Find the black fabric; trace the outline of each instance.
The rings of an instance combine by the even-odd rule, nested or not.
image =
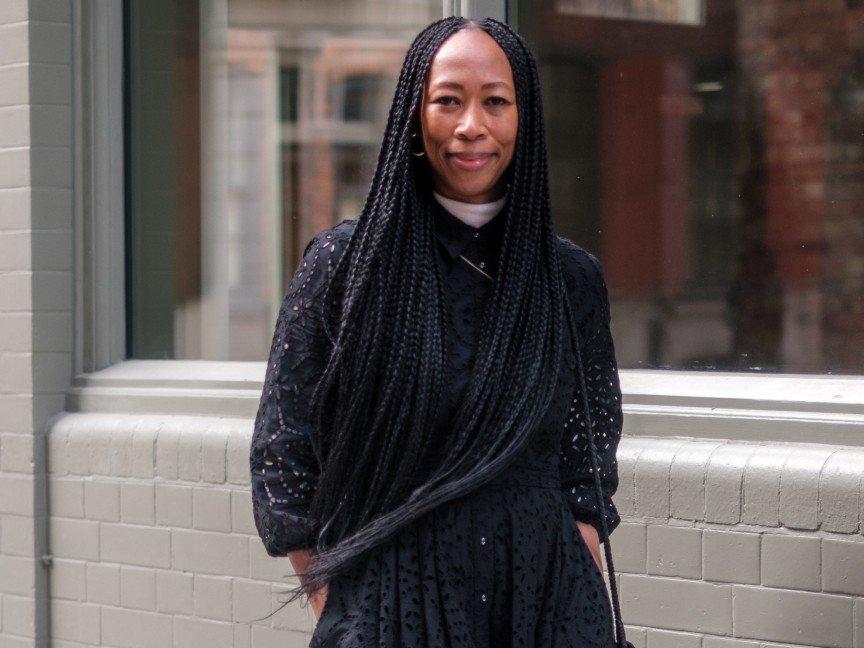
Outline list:
[[[354,570],[330,583],[326,604],[309,645],[313,647],[479,646],[607,647],[613,645],[613,621],[604,579],[574,521],[591,522],[600,533],[599,510],[581,406],[575,352],[568,346],[557,391],[543,422],[520,460],[491,483],[422,517],[393,539],[373,549]],[[314,547],[316,523],[306,513],[319,471],[309,441],[311,430],[306,404],[330,349],[320,326],[320,295],[356,221],[346,220],[311,239],[289,287],[277,319],[250,451],[254,521],[267,551],[271,556],[283,556],[293,549]],[[480,228],[472,228],[434,201],[437,261],[443,277],[446,318],[445,344],[448,397],[440,417],[441,449],[446,448],[449,418],[467,385],[483,308],[493,283],[483,273],[494,276],[504,222],[504,211]],[[560,253],[583,344],[583,362],[610,534],[621,522],[611,498],[618,486],[616,453],[622,424],[620,385],[611,334],[608,293],[598,258],[561,236]]]

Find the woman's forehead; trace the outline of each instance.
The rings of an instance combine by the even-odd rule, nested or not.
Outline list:
[[[494,39],[483,30],[462,30],[449,37],[436,52],[432,62],[429,78],[429,86],[432,90],[440,84],[456,89],[453,84],[463,85],[480,83],[484,84],[501,83],[512,89],[512,72],[506,55]]]

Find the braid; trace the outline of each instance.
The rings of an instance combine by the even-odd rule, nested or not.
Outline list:
[[[564,331],[562,282],[550,206],[544,126],[538,72],[532,55],[521,37],[505,24],[491,18],[446,17],[430,24],[416,36],[407,52],[398,79],[370,189],[353,232],[337,262],[324,297],[324,327],[334,347],[313,397],[314,425],[313,447],[322,467],[309,513],[321,523],[315,554],[286,604],[302,594],[309,594],[349,568],[362,555],[437,506],[465,494],[500,473],[523,449],[549,406],[558,378]],[[427,161],[410,157],[410,134],[417,127],[428,72],[434,55],[448,37],[462,29],[482,29],[493,37],[505,53],[512,68],[518,109],[518,128],[513,160],[507,170],[511,186],[505,212],[497,276],[483,314],[475,361],[465,395],[453,416],[453,437],[444,456],[418,486],[416,477],[435,447],[434,433],[444,392],[444,323],[442,282],[435,260],[431,180]]]

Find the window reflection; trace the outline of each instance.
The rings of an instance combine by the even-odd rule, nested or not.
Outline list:
[[[130,357],[260,361],[266,355],[279,305],[306,243],[317,231],[360,213],[372,176],[397,78],[407,46],[424,26],[443,15],[441,0],[369,0],[306,2],[294,0],[128,0],[128,79],[128,309]]]
[[[729,0],[597,3],[592,0],[537,0],[518,4],[518,27],[537,55],[541,68],[556,219],[561,232],[601,256],[612,296],[613,329],[620,367],[858,374],[864,371],[864,112],[864,11],[860,3],[749,2]]]

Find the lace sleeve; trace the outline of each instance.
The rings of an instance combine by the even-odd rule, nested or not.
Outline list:
[[[311,443],[311,423],[309,402],[328,358],[330,344],[321,326],[322,294],[345,242],[332,228],[319,233],[307,244],[303,257],[291,281],[277,317],[259,405],[255,419],[250,451],[251,483],[254,521],[269,556],[283,556],[292,550],[315,547],[316,524],[308,515],[308,507],[315,490],[320,471]]]
[[[598,454],[600,475],[606,513],[607,530],[611,534],[621,521],[612,498],[618,487],[618,468],[616,454],[623,423],[621,392],[613,340],[611,336],[609,298],[602,267],[598,258],[583,250],[579,266],[583,288],[579,290],[581,302],[587,304],[587,313],[581,318],[579,327],[582,344],[582,357],[595,445]],[[570,412],[565,423],[561,447],[561,463],[562,485],[575,519],[593,524],[603,541],[599,506],[577,372],[575,380],[576,386]],[[581,303],[573,298],[574,305]]]

